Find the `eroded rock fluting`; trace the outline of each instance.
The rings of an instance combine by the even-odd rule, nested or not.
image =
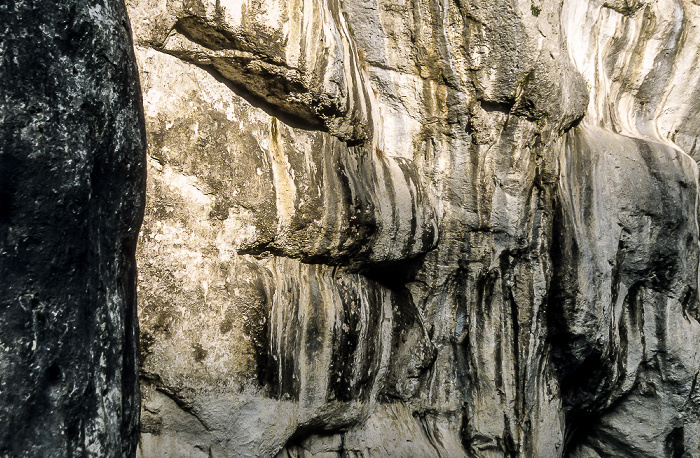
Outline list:
[[[140,69],[149,142],[149,197],[138,257],[140,263],[141,377],[144,394],[141,456],[649,456],[699,456],[698,190],[696,156],[700,122],[697,108],[700,5],[690,0],[609,1],[589,0],[464,0],[172,1],[130,0],[129,5]]]
[[[71,0],[59,2],[6,1],[0,4],[0,456],[14,457],[83,456],[128,457],[136,452],[140,405],[136,358],[137,346],[135,246],[145,204],[145,136],[138,76],[124,2]]]

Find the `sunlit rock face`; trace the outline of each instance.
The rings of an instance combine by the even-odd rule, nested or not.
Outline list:
[[[142,409],[141,456],[667,456],[700,456],[699,397],[697,167],[693,159],[698,132],[697,71],[700,7],[691,2],[514,1],[175,1],[135,0],[127,2],[135,35],[149,138],[148,210],[139,245]]]

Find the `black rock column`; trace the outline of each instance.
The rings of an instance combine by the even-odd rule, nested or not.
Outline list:
[[[138,79],[124,0],[1,0],[0,5],[0,456],[134,456],[140,415],[136,354],[137,340],[135,246],[143,210],[145,186],[145,136]]]

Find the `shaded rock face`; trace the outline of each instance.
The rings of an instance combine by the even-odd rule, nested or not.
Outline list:
[[[136,452],[140,402],[136,358],[137,346],[135,246],[145,201],[145,135],[138,79],[126,10],[122,1],[93,2],[74,0],[62,2],[4,2],[0,7],[0,420],[0,456],[127,456]]]
[[[140,245],[141,378],[143,393],[141,456],[685,456],[699,456],[698,191],[695,140],[698,134],[697,79],[699,5],[689,1],[604,2],[600,1],[299,1],[128,1],[141,74],[149,144],[149,198]]]
[[[572,53],[572,58],[590,83],[591,96],[584,124],[568,134],[560,159],[559,214],[555,239],[555,285],[550,311],[553,339],[560,362],[561,384],[570,424],[582,425],[569,436],[571,456],[698,456],[700,400],[697,383],[699,366],[698,283],[698,169],[694,160],[698,118],[697,99],[686,96],[697,91],[698,81],[688,65],[698,60],[698,35],[691,24],[697,23],[700,7],[693,2],[659,1],[624,4],[571,3],[564,8],[564,21],[585,16],[585,26],[571,29],[569,40],[587,44]]]

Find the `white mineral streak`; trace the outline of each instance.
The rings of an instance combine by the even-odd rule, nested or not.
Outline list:
[[[585,121],[591,125],[604,126],[620,134],[675,145],[694,157],[696,153],[696,134],[700,120],[698,94],[700,74],[695,70],[700,62],[700,4],[685,0],[630,1],[630,7],[614,8],[615,3],[625,6],[625,2],[609,2],[613,7],[594,1],[566,1],[561,15],[572,60],[587,82],[591,95]]]
[[[314,0],[171,1],[133,0],[129,2],[139,60],[149,134],[149,204],[140,246],[143,413],[142,455],[325,457],[354,456],[700,456],[698,265],[698,177],[696,140],[700,131],[699,5],[691,1],[505,0],[494,1]]]
[[[283,233],[284,230],[290,226],[295,209],[294,204],[296,200],[296,189],[292,175],[293,171],[281,146],[282,140],[279,133],[276,119],[273,119],[268,148],[270,153],[270,158],[274,189],[276,190],[276,205],[278,222],[277,229],[278,233]]]

